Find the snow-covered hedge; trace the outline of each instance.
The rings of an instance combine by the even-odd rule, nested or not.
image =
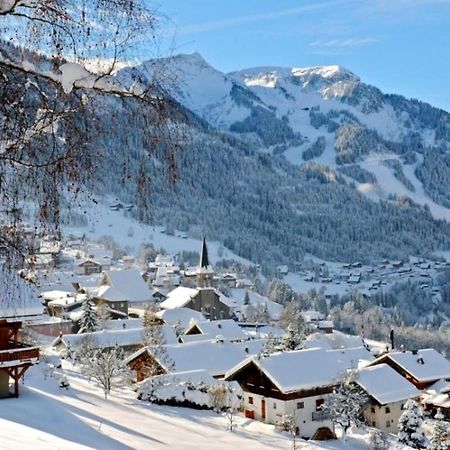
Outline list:
[[[177,379],[176,376],[164,376],[164,375],[145,380],[139,385],[138,392],[138,399],[161,405],[179,406],[197,409],[210,409],[218,411],[223,411],[230,407],[237,408],[242,397],[239,389],[234,383],[220,382],[211,378],[211,381],[197,380],[193,381],[185,379]]]

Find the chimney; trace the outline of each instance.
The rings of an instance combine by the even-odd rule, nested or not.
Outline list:
[[[393,351],[395,347],[394,342],[395,344],[394,337],[394,331],[392,328],[390,331],[390,336],[391,348]]]

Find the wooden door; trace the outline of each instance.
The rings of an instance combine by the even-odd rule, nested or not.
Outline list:
[[[261,415],[263,420],[265,420],[266,416],[266,403],[265,399],[262,399],[261,402]]]

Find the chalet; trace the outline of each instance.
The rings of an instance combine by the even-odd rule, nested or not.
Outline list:
[[[144,347],[128,357],[125,361],[129,368],[135,372],[137,382],[141,381],[147,378],[152,374],[164,374],[171,373],[174,369],[178,372],[182,372],[196,370],[205,370],[212,376],[217,379],[223,378],[226,372],[250,355],[260,352],[265,342],[256,340],[243,343],[216,342],[214,341],[203,341],[170,345],[165,345],[161,347]]]
[[[237,278],[236,274],[228,273],[226,273],[220,277],[220,282],[231,288],[237,287],[236,286]]]
[[[320,407],[324,402],[326,396],[332,392],[334,386],[347,370],[346,362],[338,359],[336,353],[315,348],[311,349],[280,353],[276,353],[266,357],[249,357],[228,371],[225,376],[225,380],[238,382],[244,392],[243,405],[245,417],[276,425],[284,415],[290,415],[296,418],[299,436],[306,438],[334,438],[334,427],[330,418],[322,412]]]
[[[317,322],[317,328],[318,330],[327,334],[331,334],[333,333],[334,325],[333,321],[329,320],[322,320]]]
[[[112,309],[127,314],[129,305],[135,307],[142,308],[153,302],[150,290],[142,277],[138,271],[134,269],[126,270],[104,271],[101,278],[100,285],[92,291],[93,300],[96,304],[105,303]]]
[[[350,274],[347,280],[348,283],[351,284],[356,284],[360,283],[361,279],[361,273],[357,272],[358,273],[354,273]]]
[[[132,329],[105,330],[88,333],[78,334],[71,334],[61,335],[53,341],[52,346],[61,351],[64,350],[74,350],[85,341],[88,340],[96,347],[101,348],[108,348],[117,346],[130,351],[134,351],[143,345],[144,339],[144,328],[134,328]]]
[[[247,307],[244,303],[247,293],[248,295],[249,305],[252,305],[252,307],[258,307],[266,309],[268,314],[270,318],[275,320],[279,319],[283,309],[282,305],[273,301],[268,298],[257,293],[250,289],[238,288],[231,288],[230,291],[230,297],[235,303],[234,309],[239,317],[239,313],[243,313],[245,317]]]
[[[90,275],[96,273],[101,273],[103,269],[102,268],[102,264],[94,260],[89,258],[79,262],[75,265],[74,269],[74,273],[77,275]]]
[[[404,378],[396,371],[386,364],[379,364],[374,366],[360,369],[357,374],[356,383],[365,391],[369,398],[369,403],[363,411],[363,415],[369,425],[388,433],[397,433],[397,425],[400,417],[403,412],[403,406],[409,398],[417,399],[421,393],[415,386]]]
[[[434,349],[423,349],[412,351],[393,351],[382,355],[375,360],[369,365],[373,366],[379,364],[387,364],[395,370],[401,375],[416,386],[419,390],[423,390],[439,380],[444,379],[450,379],[450,363],[447,359]]]
[[[159,305],[164,309],[172,309],[184,307],[189,308],[202,313],[207,319],[214,320],[219,320],[230,319],[232,316],[232,310],[234,302],[216,289],[211,287],[194,289],[183,287],[178,287],[169,293],[167,299]]]
[[[205,321],[197,322],[192,325],[185,331],[185,335],[190,336],[190,335],[194,336],[199,335],[206,339],[219,339],[231,342],[241,342],[248,339],[248,337],[234,320],[230,319],[224,320]],[[184,339],[182,335],[180,339]]]
[[[83,301],[87,298],[86,294],[73,294],[71,295],[63,295],[59,298],[55,298],[47,302],[47,311],[50,316],[55,317],[59,317],[65,319],[69,319],[70,313],[82,307]]]
[[[166,323],[172,326],[176,326],[180,327],[183,331],[190,327],[192,323],[201,322],[205,321],[206,319],[200,312],[187,308],[178,308],[174,309],[170,309],[158,311],[156,315]]]
[[[5,319],[0,319],[0,398],[10,397],[9,384],[9,380],[12,379],[14,383],[14,396],[18,398],[19,392],[19,381],[24,375],[28,368],[38,362],[39,356],[39,348],[27,346],[19,342],[19,331],[22,327],[22,322],[18,321],[9,321]]]
[[[433,418],[439,408],[444,415],[446,421],[450,421],[450,383],[441,379],[427,388],[426,388],[421,398],[421,403],[425,411],[429,413]]]
[[[276,268],[278,274],[283,276],[288,274],[289,270],[288,266],[286,265],[281,265]]]

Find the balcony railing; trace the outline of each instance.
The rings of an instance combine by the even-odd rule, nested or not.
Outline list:
[[[0,367],[3,365],[10,365],[11,362],[23,363],[28,361],[32,362],[39,358],[39,347],[26,347],[24,348],[18,348],[12,349],[0,350]]]
[[[331,416],[330,417],[330,413],[322,411],[315,411],[317,412],[312,412],[312,420],[315,421],[322,421],[329,420]]]

